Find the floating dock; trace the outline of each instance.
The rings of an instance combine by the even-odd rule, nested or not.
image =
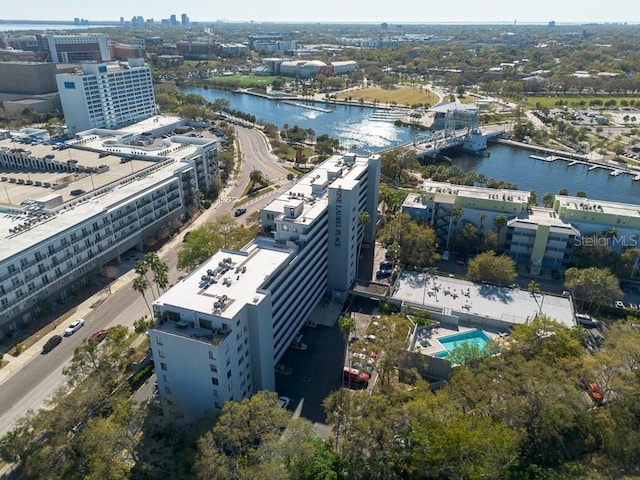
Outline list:
[[[289,100],[284,100],[280,102],[282,103],[294,106],[308,109],[325,113],[329,113],[333,112],[333,109],[324,108],[313,105],[303,103],[295,101]]]
[[[620,171],[622,170],[615,169],[610,172],[610,176],[617,176],[624,172]]]
[[[556,160],[557,157],[553,156],[544,156],[534,155],[530,155],[530,158],[534,159],[548,162],[552,162]]]

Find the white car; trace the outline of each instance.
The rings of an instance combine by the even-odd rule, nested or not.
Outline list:
[[[69,336],[73,334],[77,331],[84,326],[85,320],[83,319],[78,319],[73,322],[66,328],[64,332],[64,336]]]
[[[624,308],[624,303],[621,301],[619,300],[615,302],[616,309],[617,308]]]
[[[278,404],[279,408],[287,409],[290,403],[290,399],[288,397],[280,396],[278,400]]]

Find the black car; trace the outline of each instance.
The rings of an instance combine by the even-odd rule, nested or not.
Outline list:
[[[393,273],[392,270],[385,270],[381,269],[376,272],[376,277],[377,279],[381,279],[391,277],[392,273]]]
[[[239,208],[235,210],[234,214],[237,218],[245,213],[246,213],[247,209],[245,208]]]
[[[50,338],[46,342],[43,347],[43,353],[47,353],[53,349],[62,342],[62,336],[58,335],[55,335]]]
[[[379,265],[380,270],[392,270],[394,265],[393,261],[385,260],[383,261],[381,261]]]

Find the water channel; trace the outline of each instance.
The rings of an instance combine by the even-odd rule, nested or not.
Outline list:
[[[633,176],[625,173],[615,176],[610,176],[610,170],[599,168],[589,171],[588,165],[578,164],[568,167],[569,163],[561,160],[550,162],[530,159],[530,151],[502,145],[492,145],[490,158],[453,152],[447,154],[455,165],[466,171],[484,173],[487,177],[514,183],[522,190],[535,190],[540,201],[545,192],[557,194],[560,189],[566,188],[571,196],[580,191],[586,192],[589,198],[629,203],[640,203],[640,181],[633,181]],[[285,124],[314,129],[317,135],[325,133],[339,140],[342,146],[353,148],[361,152],[373,152],[411,141],[419,133],[408,128],[395,126],[392,122],[371,120],[374,109],[357,106],[336,106],[333,112],[327,113],[272,101],[259,97],[220,90],[195,87],[181,89],[184,94],[199,94],[209,101],[221,98],[228,99],[232,108],[253,114],[261,122],[272,122],[281,129]]]

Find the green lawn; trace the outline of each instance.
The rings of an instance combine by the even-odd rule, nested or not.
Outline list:
[[[438,96],[425,87],[421,88],[419,86],[399,85],[393,88],[385,89],[378,87],[371,87],[355,90],[338,93],[337,98],[345,100],[349,98],[354,102],[358,102],[361,99],[367,102],[394,103],[402,105],[410,105],[426,103],[433,106],[438,100]]]
[[[529,108],[534,108],[538,103],[543,107],[552,108],[556,107],[557,102],[561,101],[566,105],[570,107],[579,107],[582,101],[584,103],[584,107],[588,107],[591,101],[599,100],[605,103],[611,100],[615,100],[617,108],[623,100],[629,102],[634,100],[637,105],[640,104],[640,98],[632,97],[608,96],[536,96],[528,96],[526,99],[526,106]],[[519,102],[516,98],[511,100],[515,102]]]
[[[209,77],[206,81],[209,83],[221,85],[228,84],[233,85],[237,85],[241,88],[263,87],[272,83],[278,77],[274,76],[237,75],[233,75],[231,76],[223,76]]]

